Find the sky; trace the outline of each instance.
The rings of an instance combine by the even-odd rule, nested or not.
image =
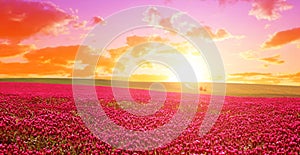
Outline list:
[[[289,85],[300,86],[300,22],[299,18],[300,10],[300,1],[296,0],[188,0],[127,0],[117,1],[95,0],[80,1],[62,0],[31,0],[0,0],[0,78],[70,78],[74,76],[73,69],[79,72],[78,76],[83,78],[88,77],[103,79],[111,79],[115,77],[122,80],[143,81],[181,81],[180,76],[186,69],[182,62],[175,62],[173,67],[157,61],[138,61],[154,49],[161,53],[165,52],[157,50],[165,44],[174,48],[164,53],[171,58],[176,52],[187,59],[196,75],[198,81],[210,81],[217,78],[210,74],[213,66],[208,66],[205,55],[197,50],[193,44],[181,35],[168,30],[168,28],[175,28],[176,20],[183,16],[174,13],[168,17],[161,17],[163,13],[154,6],[173,8],[195,19],[202,27],[189,26],[179,23],[187,31],[185,35],[190,36],[195,36],[212,41],[217,48],[224,65],[226,83],[243,83]],[[92,43],[88,43],[89,37],[94,38],[97,43],[104,40],[102,35],[93,32],[110,24],[109,19],[120,14],[125,9],[149,5],[149,9],[140,15],[148,23],[155,22],[161,25],[162,29],[148,27],[125,30],[114,38],[104,47],[93,47]],[[120,18],[112,27],[120,27],[134,21],[133,17]],[[79,59],[75,57],[79,49],[86,51],[85,56]],[[96,66],[90,63],[94,58],[98,59]],[[155,46],[149,42],[156,42],[160,44]]]

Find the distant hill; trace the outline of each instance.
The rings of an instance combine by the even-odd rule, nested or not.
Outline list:
[[[226,83],[226,95],[233,96],[245,96],[268,97],[300,97],[300,86],[290,86],[272,85],[250,84],[244,84]],[[4,78],[0,80],[0,82],[25,82],[44,83],[67,84],[72,84],[72,79],[60,78]],[[167,91],[176,92],[181,92],[181,83],[171,82],[163,82],[164,85]],[[129,85],[130,88],[147,89],[151,86],[152,82],[130,82]],[[212,83],[199,83],[199,91],[201,87],[201,93],[206,94],[210,94],[212,89]],[[111,86],[111,80],[95,80],[95,84],[99,86]],[[89,80],[80,79],[80,84],[89,84]],[[116,81],[117,85],[120,86],[124,85],[125,81]]]

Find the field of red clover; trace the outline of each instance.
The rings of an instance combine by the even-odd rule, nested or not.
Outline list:
[[[0,154],[148,154],[264,154],[296,154],[300,152],[300,98],[288,98],[284,97],[276,98],[250,97],[238,97],[226,96],[224,105],[218,120],[210,131],[202,137],[198,136],[199,128],[204,117],[209,101],[209,96],[201,95],[197,113],[188,127],[179,137],[168,144],[156,149],[147,151],[132,151],[117,149],[103,142],[94,136],[84,124],[77,112],[72,93],[72,86],[60,84],[16,83],[2,82],[0,85]],[[119,107],[113,97],[112,89],[109,87],[97,86],[96,89],[98,94],[99,102],[106,113],[115,123],[131,130],[139,130],[141,131],[154,129],[168,122],[172,116],[176,113],[179,102],[179,97],[178,93],[168,93],[164,106],[154,114],[146,118],[133,115],[125,111]],[[147,102],[150,98],[147,90],[132,90],[133,95],[139,102]]]

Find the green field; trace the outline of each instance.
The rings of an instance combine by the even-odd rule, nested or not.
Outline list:
[[[300,86],[292,86],[272,85],[250,84],[242,84],[226,83],[226,95],[231,96],[245,96],[268,97],[300,97]],[[72,79],[56,78],[4,78],[0,80],[0,82],[27,82],[42,83],[65,84],[72,84]],[[163,82],[164,86],[166,87],[167,91],[176,92],[181,91],[180,83],[170,82]],[[151,82],[130,82],[129,84],[130,88],[149,89]],[[200,83],[199,85],[205,89],[205,91],[201,91],[201,93],[206,94],[211,94],[212,84],[210,83]],[[95,80],[95,84],[99,86],[110,86],[112,81],[107,80]],[[85,84],[89,84],[89,81],[82,79],[80,83]],[[125,82],[119,81],[117,82],[121,85]]]

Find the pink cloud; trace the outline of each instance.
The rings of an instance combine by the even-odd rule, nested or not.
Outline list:
[[[105,20],[103,18],[99,16],[95,16],[94,18],[93,16],[92,23],[95,24],[101,23]]]
[[[249,12],[249,15],[253,15],[254,16],[258,19],[261,19],[274,20],[278,19],[281,15],[280,16],[280,12],[291,9],[292,7],[293,6],[289,4],[285,1],[287,0],[255,0],[252,4],[252,8]]]
[[[279,14],[283,11],[285,11],[290,9],[293,7],[290,3],[289,5],[286,0],[219,0],[219,3],[220,5],[231,4],[235,3],[239,1],[251,2],[252,4],[252,8],[249,12],[249,15],[255,16],[256,18],[260,20],[260,19],[273,20],[280,18],[281,14]]]

